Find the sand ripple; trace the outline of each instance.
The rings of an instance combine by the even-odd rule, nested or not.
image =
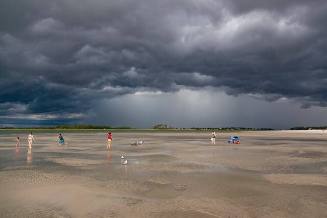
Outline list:
[[[85,159],[73,158],[69,157],[71,158],[48,158],[48,160],[53,162],[58,163],[62,165],[69,166],[78,167],[82,167],[92,165],[102,164],[105,163],[105,160],[97,160]]]
[[[66,180],[67,176],[50,173],[47,173],[36,170],[18,170],[14,171],[4,171],[0,172],[0,184],[10,184],[31,185],[50,184],[54,184],[63,182]]]
[[[285,184],[304,185],[312,185],[327,186],[327,176],[322,175],[304,174],[267,174],[269,175],[265,175],[264,178],[273,183],[280,184]]]

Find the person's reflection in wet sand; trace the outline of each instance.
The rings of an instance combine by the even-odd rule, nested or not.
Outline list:
[[[106,156],[108,163],[111,163],[112,159],[112,155],[111,151],[107,151],[107,156]]]
[[[28,148],[27,155],[27,162],[28,164],[32,163],[32,158],[33,160],[32,155],[32,149]]]
[[[121,168],[122,166],[121,171],[122,169],[121,173],[122,171],[122,176],[123,178],[127,178],[128,176],[128,166],[126,165],[122,165]]]
[[[15,150],[15,159],[18,159],[19,157],[20,152],[20,148],[18,147],[16,147]]]

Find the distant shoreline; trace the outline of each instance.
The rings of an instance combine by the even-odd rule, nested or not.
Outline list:
[[[117,128],[105,129],[82,129],[54,128],[0,128],[0,133],[11,132],[58,132],[63,132],[61,133],[68,132],[121,132],[150,132],[148,133],[154,132],[152,133],[159,132],[210,132],[214,131],[223,133],[234,132],[259,131],[264,131],[264,130],[246,129],[213,129],[205,128],[201,129],[183,128],[158,129],[154,129],[150,128],[146,129],[137,128],[121,129]],[[274,130],[265,130],[266,131],[276,131]]]
[[[219,127],[194,127],[180,128],[171,126],[164,124],[158,124],[148,128],[137,128],[126,126],[119,126],[115,127],[108,125],[101,125],[81,124],[74,124],[70,125],[66,125],[46,126],[36,126],[16,127],[4,126],[0,127],[0,130],[98,130],[113,131],[117,130],[144,131],[144,130],[149,131],[264,131],[275,130],[271,128],[255,128],[235,126]]]
[[[223,133],[250,132],[280,132],[294,134],[298,133],[311,134],[322,134],[327,133],[327,129],[313,129],[305,130],[275,129],[277,130],[271,129],[267,130],[257,129],[217,129],[205,128],[201,129],[189,128],[179,128],[161,129],[143,128],[145,129],[139,128],[133,128],[125,129],[127,128],[118,129],[120,128],[102,129],[76,129],[70,128],[72,129],[64,128],[0,128],[0,133],[11,132],[51,132],[49,133],[56,132],[56,133],[60,132],[64,133],[65,132],[69,133],[70,132],[104,132],[102,133],[109,132],[165,132],[209,132],[214,131]]]

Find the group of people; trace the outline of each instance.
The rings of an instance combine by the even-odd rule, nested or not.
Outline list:
[[[27,138],[28,143],[27,160],[29,162],[33,161],[32,160],[32,146],[35,141],[36,141],[34,136],[31,131]],[[111,150],[113,137],[111,132],[108,132],[106,137],[107,139],[107,146],[106,146],[108,151]],[[57,141],[59,145],[63,145],[65,144],[65,140],[64,139],[63,134],[59,133],[58,136]],[[211,134],[211,138],[210,139],[212,144],[216,144],[216,132],[212,132]],[[20,138],[21,137],[17,136],[16,141],[17,141],[16,146],[16,152],[20,151],[19,150],[20,144]],[[126,165],[127,163],[127,159],[122,154],[121,159],[121,163],[122,165]],[[139,145],[143,144],[143,141],[136,141],[135,145]],[[134,144],[135,143],[131,144],[134,145]],[[107,152],[110,153],[112,152]]]
[[[33,142],[35,142],[35,138],[32,132],[28,135],[27,139],[28,143],[28,151],[30,152],[32,148]],[[107,134],[107,149],[110,150],[111,150],[112,142],[112,134],[113,133],[109,132]],[[63,136],[60,132],[58,135],[58,144],[60,145],[64,145],[65,143],[65,141]],[[18,135],[16,138],[16,148],[17,150],[20,146],[20,138]]]
[[[28,149],[31,150],[32,148],[33,142],[35,142],[35,138],[32,132],[28,135],[27,139],[28,143]],[[62,134],[60,133],[59,132],[58,139],[58,143],[61,145],[65,144],[64,143],[64,139]],[[19,148],[20,146],[20,138],[21,137],[17,136],[16,141],[16,148]]]
[[[35,141],[35,138],[31,131],[27,138],[28,144],[28,152],[31,152],[32,146]],[[111,150],[113,137],[111,132],[108,132],[107,135],[107,150]],[[60,132],[58,135],[58,144],[63,145],[65,144],[65,141],[63,136]],[[211,137],[211,142],[212,144],[216,144],[216,132],[212,132]],[[17,143],[16,144],[16,148],[19,148],[20,146],[20,139],[19,135],[16,139]],[[142,142],[143,144],[143,141]]]
[[[27,139],[28,143],[28,153],[30,153],[32,149],[32,145],[34,141],[35,143],[35,139],[32,133],[32,132],[28,135]],[[20,138],[21,137],[17,136],[16,141],[16,149],[19,149],[20,145]]]

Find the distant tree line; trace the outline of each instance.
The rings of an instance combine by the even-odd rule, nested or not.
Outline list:
[[[269,128],[255,128],[239,127],[229,127],[213,128],[202,128],[194,127],[190,129],[195,130],[201,130],[218,131],[268,131],[273,130],[275,129]]]
[[[105,125],[101,125],[97,126],[99,125],[82,124],[78,124],[74,125],[59,125],[53,128],[58,129],[110,129],[113,127]]]
[[[292,130],[316,130],[327,129],[327,126],[313,127],[298,126],[297,127],[293,127],[289,129]]]
[[[31,127],[0,127],[0,129],[97,129],[101,130],[108,129],[134,129],[132,128],[127,126],[113,127],[109,125],[103,125],[81,124],[66,124],[64,125],[51,126]],[[181,128],[177,128],[170,126],[169,125],[160,123],[161,124],[157,124],[152,127],[153,129],[164,130],[187,130],[208,131],[265,131],[274,130],[271,128],[257,128],[235,127],[222,127],[218,128],[208,127],[203,127]],[[297,129],[301,130],[308,129],[327,129],[327,127],[295,127],[290,129]]]
[[[176,128],[169,126],[170,125],[160,123],[153,126],[153,129],[167,129],[184,130],[190,130],[207,131],[264,131],[275,130],[271,128],[255,128],[237,127],[224,127],[220,128],[206,127],[201,127],[183,128]]]
[[[64,125],[50,126],[32,127],[1,127],[1,129],[132,129],[131,127],[125,126],[118,127],[114,127],[107,125],[100,125],[82,124],[75,124],[71,125]]]
[[[107,125],[98,125],[82,124],[78,124],[76,125],[59,125],[54,128],[59,129],[131,129],[131,127],[126,126],[114,127]]]

